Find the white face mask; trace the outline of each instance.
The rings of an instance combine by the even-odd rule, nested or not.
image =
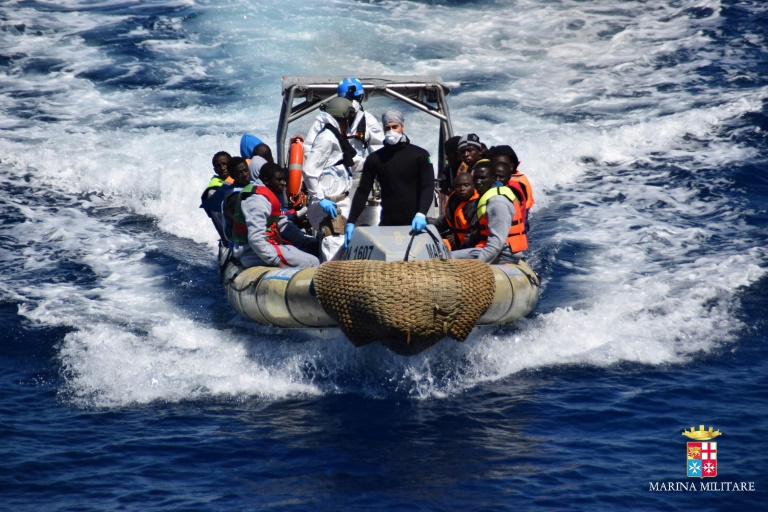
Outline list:
[[[385,133],[385,143],[389,145],[394,145],[400,142],[403,134],[394,130],[390,130]]]

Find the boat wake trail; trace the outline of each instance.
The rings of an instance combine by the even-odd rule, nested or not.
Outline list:
[[[69,1],[61,6],[10,3],[3,8],[5,57],[0,64],[3,87],[1,139],[0,301],[16,306],[27,330],[56,326],[67,333],[55,339],[61,399],[85,407],[109,407],[158,401],[281,399],[340,393],[420,399],[451,397],[481,384],[513,378],[527,370],[570,364],[602,368],[628,361],[646,365],[685,364],[698,355],[732,346],[745,327],[740,321],[740,295],[766,278],[768,244],[749,184],[766,164],[764,106],[768,90],[755,71],[764,60],[765,34],[734,29],[734,12],[765,17],[768,7],[761,3],[684,0],[667,4],[617,1],[545,3],[539,1],[450,3],[389,1],[376,3],[304,2],[289,0],[269,6],[226,1],[210,6],[184,2],[126,3],[107,8]],[[230,310],[216,271],[216,235],[198,202],[211,173],[211,156],[222,149],[236,155],[243,132],[272,141],[280,104],[280,75],[348,74],[438,75],[451,85],[451,116],[456,134],[477,133],[487,145],[512,144],[535,191],[527,262],[542,276],[542,294],[533,315],[511,328],[475,334],[464,343],[445,340],[422,354],[403,358],[376,344],[357,349],[338,334],[311,338],[249,325]],[[406,112],[408,134],[428,148],[437,140],[420,116]],[[361,43],[349,14],[373,36]],[[391,54],[383,51],[381,41],[402,41]],[[465,31],[455,31],[456,19],[470,20]],[[275,21],[268,27],[253,22],[263,16]]]

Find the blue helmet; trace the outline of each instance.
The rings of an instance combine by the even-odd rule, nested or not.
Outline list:
[[[352,100],[353,99],[360,99],[364,94],[364,88],[362,83],[357,78],[345,78],[340,81],[337,88],[338,96]]]

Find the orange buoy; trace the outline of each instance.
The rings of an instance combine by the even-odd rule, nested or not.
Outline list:
[[[295,201],[301,191],[302,179],[302,174],[304,158],[303,145],[304,139],[299,135],[295,135],[291,140],[289,156],[288,176],[286,194],[291,200]]]

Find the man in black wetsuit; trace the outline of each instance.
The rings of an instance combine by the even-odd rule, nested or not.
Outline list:
[[[375,180],[378,180],[381,190],[381,213],[379,225],[385,226],[406,225],[410,224],[413,230],[419,232],[427,226],[426,215],[434,199],[434,170],[427,151],[411,143],[404,131],[404,119],[401,111],[389,110],[382,115],[382,122],[385,132],[384,147],[369,155],[365,162],[359,186],[354,195],[345,231],[345,245],[349,244],[357,220],[363,210]]]

